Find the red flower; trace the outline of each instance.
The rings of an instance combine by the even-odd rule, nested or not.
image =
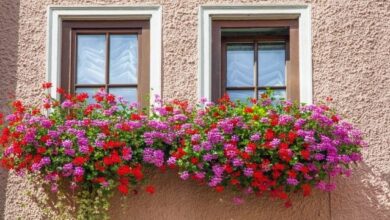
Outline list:
[[[120,191],[123,195],[127,195],[129,191],[129,190],[128,186],[124,184],[120,184],[118,187],[119,193]]]
[[[302,185],[303,195],[306,196],[310,195],[311,191],[311,186],[310,185],[306,183],[307,184],[304,184]]]
[[[192,157],[191,159],[191,163],[195,165],[199,162],[199,159],[195,157]]]
[[[141,166],[135,166],[137,167],[133,168],[133,173],[134,177],[138,180],[142,180],[144,176],[141,169]]]
[[[291,150],[287,149],[279,149],[278,154],[280,158],[284,161],[289,162],[291,161],[291,157],[290,154]]]
[[[129,166],[123,165],[119,167],[117,171],[118,175],[121,176],[127,175],[132,173],[132,170]]]
[[[215,189],[217,192],[222,192],[224,189],[224,187],[220,185],[218,186],[216,186]]]
[[[230,181],[232,185],[236,185],[239,184],[239,180],[235,179],[231,179],[231,181]]]
[[[248,148],[251,152],[252,152],[256,150],[256,144],[251,142],[250,143],[249,142],[247,146]]]
[[[246,152],[241,152],[240,155],[243,159],[249,159],[252,157]]]
[[[110,102],[114,102],[115,100],[115,96],[112,94],[108,94],[107,97],[107,101]]]
[[[296,178],[297,174],[295,171],[291,170],[287,171],[288,176],[292,178]]]
[[[302,173],[307,174],[309,172],[309,168],[306,166],[302,166],[300,170]]]
[[[154,194],[155,193],[155,189],[154,186],[148,185],[145,190],[147,192],[150,194]]]
[[[96,161],[94,165],[96,170],[103,172],[105,169],[103,165],[99,162],[97,160],[97,163]]]
[[[265,133],[265,139],[269,141],[273,139],[275,134],[273,130],[271,129],[267,129]]]
[[[247,113],[253,113],[253,109],[252,108],[247,106],[246,108],[245,106],[244,112]]]
[[[103,177],[98,177],[96,178],[92,181],[99,183],[107,182],[105,181],[107,180]]]
[[[233,171],[232,165],[231,167],[229,164],[225,164],[224,166],[224,170],[228,173],[232,173]]]
[[[219,108],[221,111],[226,111],[227,109],[228,108],[224,105],[220,105]]]
[[[61,94],[61,95],[65,93],[65,90],[61,88],[57,88],[56,91],[57,93]]]
[[[37,149],[37,153],[42,154],[44,154],[46,152],[46,148],[44,147],[38,147]]]
[[[301,150],[301,152],[300,152],[303,159],[308,160],[310,159],[310,151],[308,150]]]
[[[90,96],[86,93],[79,93],[81,94],[77,94],[76,98],[78,100],[76,101],[83,102]]]
[[[48,103],[44,103],[43,106],[45,109],[48,109],[52,106]]]
[[[79,157],[81,156],[74,158],[72,162],[74,165],[79,166],[83,166],[88,159],[83,157]]]
[[[139,114],[133,114],[135,113],[131,114],[130,119],[134,121],[139,120],[141,120],[141,118]]]
[[[339,123],[339,118],[335,115],[334,114],[331,118],[333,122],[337,123],[338,121]]]
[[[165,110],[169,112],[172,112],[173,111],[173,107],[171,106],[165,106]]]
[[[74,176],[74,181],[77,182],[82,182],[84,179],[84,177],[82,176]]]
[[[283,142],[279,145],[280,148],[287,149],[289,146],[287,143]]]
[[[48,89],[52,87],[52,83],[48,82],[44,83],[42,85],[43,90],[44,89]]]

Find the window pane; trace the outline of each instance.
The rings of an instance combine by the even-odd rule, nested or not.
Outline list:
[[[93,97],[99,90],[99,88],[77,88],[76,91],[77,94],[83,93],[87,93],[89,96],[87,102],[90,103],[94,103],[96,102],[94,98]]]
[[[254,91],[252,90],[229,90],[231,91],[227,91],[228,95],[229,95],[231,100],[234,101],[240,100],[242,102],[248,102],[248,98],[253,98],[254,96]]]
[[[252,44],[229,44],[227,47],[227,86],[254,86],[254,52]]]
[[[266,44],[260,44],[258,48],[258,52],[259,72],[258,82],[260,86],[284,86],[285,84],[285,43],[268,43]]]
[[[118,97],[123,97],[125,101],[127,101],[131,103],[133,102],[137,102],[137,89],[135,88],[110,88],[109,91],[112,95],[113,94]]]
[[[276,100],[283,99],[281,98],[286,99],[286,90],[282,89],[278,89],[280,90],[273,90],[273,96]],[[264,90],[259,90],[259,98],[260,98],[262,93],[267,92]]]
[[[133,84],[137,83],[138,63],[138,40],[136,35],[110,35],[110,83],[117,84]]]
[[[105,83],[105,35],[78,35],[77,38],[77,84],[101,84]]]

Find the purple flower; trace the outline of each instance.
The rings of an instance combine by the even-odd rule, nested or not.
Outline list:
[[[219,131],[218,129],[211,129],[207,134],[208,140],[213,144],[217,144],[223,141],[224,139],[222,135]]]
[[[243,164],[244,164],[242,160],[238,158],[234,158],[232,162],[233,166],[238,167],[243,166]]]
[[[69,156],[74,156],[75,155],[75,151],[76,150],[72,149],[65,148],[64,153]]]
[[[68,171],[72,171],[73,169],[73,164],[71,163],[66,163],[65,165],[64,163],[63,170],[63,171],[68,172]]]
[[[287,178],[287,184],[295,186],[299,184],[299,181],[297,179],[293,178]]]
[[[202,142],[202,144],[201,145],[204,150],[208,151],[212,149],[213,147],[213,145],[209,142],[205,141],[207,142]]]
[[[218,184],[222,182],[222,178],[218,176],[214,176],[213,178],[212,176],[210,183],[209,181],[209,186],[214,187],[218,185]]]
[[[281,125],[285,125],[292,121],[293,121],[294,118],[292,116],[288,115],[281,115],[279,118],[279,124]]]
[[[244,175],[248,177],[254,176],[253,175],[254,172],[252,168],[245,168],[244,171]]]
[[[84,154],[90,153],[89,152],[89,147],[86,145],[80,145],[79,147],[79,151]]]
[[[44,165],[49,165],[51,163],[51,159],[48,157],[43,157],[40,162],[41,165],[46,166]]]
[[[57,183],[53,183],[51,186],[51,191],[55,193],[58,192],[58,184]]]
[[[191,141],[194,142],[199,142],[201,138],[202,137],[198,134],[194,134],[193,136],[192,134]]]
[[[74,175],[77,176],[83,176],[84,174],[84,169],[81,167],[75,167],[74,171]]]
[[[196,153],[197,152],[201,151],[201,146],[199,145],[193,145],[193,149]]]
[[[181,179],[186,180],[189,178],[189,174],[188,171],[185,171],[181,173],[180,176]]]
[[[270,143],[270,145],[274,148],[278,147],[280,143],[280,140],[276,138],[274,138]]]
[[[254,133],[256,134],[251,135],[250,140],[254,142],[260,140],[260,134],[258,133]]]
[[[204,179],[205,177],[205,173],[203,172],[196,172],[195,175],[196,178],[199,179]]]
[[[31,167],[31,169],[34,173],[35,172],[39,171],[42,167],[43,166],[39,163],[33,163]]]
[[[69,100],[65,100],[61,105],[62,108],[71,108],[73,106],[73,102]]]
[[[169,157],[168,161],[167,159],[167,164],[170,165],[175,165],[176,163],[176,158],[174,157]]]
[[[224,171],[224,169],[221,165],[217,164],[213,166],[212,165],[212,169],[215,175],[216,176],[220,176],[218,177],[222,176],[222,175]]]
[[[210,153],[205,153],[207,154],[203,155],[203,160],[206,161],[210,161],[214,158],[213,157]]]
[[[66,140],[62,141],[62,146],[66,148],[71,148],[73,146],[73,142],[70,140]]]
[[[326,191],[326,186],[327,184],[323,181],[321,181],[317,183],[316,188],[321,190]]]

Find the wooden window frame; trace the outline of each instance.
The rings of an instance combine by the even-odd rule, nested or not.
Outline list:
[[[277,41],[282,39],[286,41],[286,85],[282,88],[286,87],[287,99],[299,102],[300,93],[299,84],[299,26],[298,20],[295,19],[291,20],[286,20],[212,20],[212,55],[213,59],[212,66],[212,73],[211,80],[212,90],[211,99],[216,102],[226,91],[226,44],[233,41],[240,42],[257,42],[261,40],[272,41]],[[260,36],[226,37],[222,37],[222,30],[225,28],[235,28],[239,29],[250,28],[288,28],[288,38],[275,36]],[[255,79],[256,86],[251,86],[251,89],[255,88],[255,93],[260,88],[257,84],[257,73]],[[279,87],[274,87],[270,86],[269,88],[279,89]],[[258,65],[255,66],[255,71],[258,71]],[[257,59],[257,53],[255,53],[255,59]]]
[[[61,62],[61,87],[69,93],[74,94],[76,87],[88,88],[89,87],[104,87],[106,91],[110,88],[137,88],[137,101],[140,103],[141,107],[146,107],[150,105],[146,98],[150,91],[150,30],[149,21],[141,20],[123,20],[101,21],[84,21],[66,20],[62,22],[62,39]],[[105,84],[76,84],[76,73],[77,63],[76,65],[77,53],[76,42],[77,34],[106,34],[106,54],[105,77]],[[109,52],[109,44],[110,40],[108,36],[112,34],[137,34],[138,44],[138,67],[137,84],[109,84]]]

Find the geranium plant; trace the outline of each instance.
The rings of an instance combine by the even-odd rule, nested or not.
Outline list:
[[[48,94],[44,97],[42,107],[25,107],[21,101],[13,101],[13,112],[4,118],[0,116],[1,131],[0,144],[2,151],[0,159],[2,167],[13,170],[19,175],[34,174],[41,176],[54,193],[66,186],[65,190],[75,193],[79,219],[92,218],[108,218],[109,199],[115,189],[124,195],[137,191],[144,180],[143,168],[147,166],[164,170],[167,166],[178,171],[181,179],[186,180],[190,178],[202,184],[207,185],[220,192],[227,187],[243,194],[267,195],[282,199],[286,206],[291,206],[289,192],[302,191],[304,196],[309,195],[313,187],[327,191],[334,189],[335,185],[329,182],[329,177],[339,175],[350,175],[351,169],[350,165],[361,160],[361,149],[365,144],[360,131],[354,128],[326,105],[304,105],[281,100],[274,100],[270,92],[265,93],[258,101],[253,99],[248,102],[232,102],[226,95],[217,103],[202,101],[197,105],[192,105],[186,101],[173,101],[164,103],[157,97],[152,109],[140,110],[137,104],[129,104],[122,99],[101,90],[94,95],[92,100],[85,92],[73,96],[65,93],[61,88],[56,90],[61,96],[61,100],[52,99]],[[154,193],[154,187],[149,185],[144,188],[149,193]],[[44,89],[51,90],[51,83],[44,83]],[[239,204],[243,200],[238,197],[233,200]]]
[[[218,104],[204,102],[197,108],[190,107],[187,103],[175,101],[167,104],[158,114],[161,120],[170,122],[180,135],[180,139],[171,150],[171,154],[167,162],[170,167],[178,167],[180,177],[184,180],[191,178],[202,184],[208,185],[220,193],[226,186],[245,194],[267,195],[285,200],[285,206],[290,206],[289,192],[302,191],[304,196],[309,195],[313,187],[326,191],[334,189],[336,185],[328,182],[330,176],[343,175],[349,176],[351,171],[350,165],[361,160],[361,148],[365,145],[360,131],[353,128],[351,124],[342,121],[340,116],[324,104],[318,105],[301,105],[287,101],[273,100],[270,92],[266,92],[259,100],[251,99],[249,104],[244,102],[232,102],[228,96],[223,97]],[[176,117],[187,119],[180,122],[171,119]],[[239,196],[233,200],[238,203],[243,202]]]
[[[87,104],[88,94],[84,93],[73,96],[64,93],[62,89],[57,90],[62,96],[63,102],[50,98],[48,94],[44,99],[42,108],[26,107],[19,101],[13,102],[13,113],[5,117],[6,125],[2,130],[0,144],[4,149],[1,159],[2,166],[22,175],[26,172],[31,173],[38,173],[42,175],[46,183],[50,185],[53,192],[57,192],[60,184],[67,183],[68,189],[77,193],[78,213],[79,218],[92,218],[97,217],[106,218],[105,212],[108,208],[108,200],[115,188],[125,195],[129,193],[130,185],[136,185],[144,179],[142,160],[144,147],[144,133],[147,129],[148,119],[147,115],[139,113],[137,104],[129,104],[121,99],[116,99],[113,95],[100,91],[94,96],[95,103]],[[47,83],[42,86],[46,89],[50,89],[51,84]],[[95,200],[101,203],[95,204]]]

